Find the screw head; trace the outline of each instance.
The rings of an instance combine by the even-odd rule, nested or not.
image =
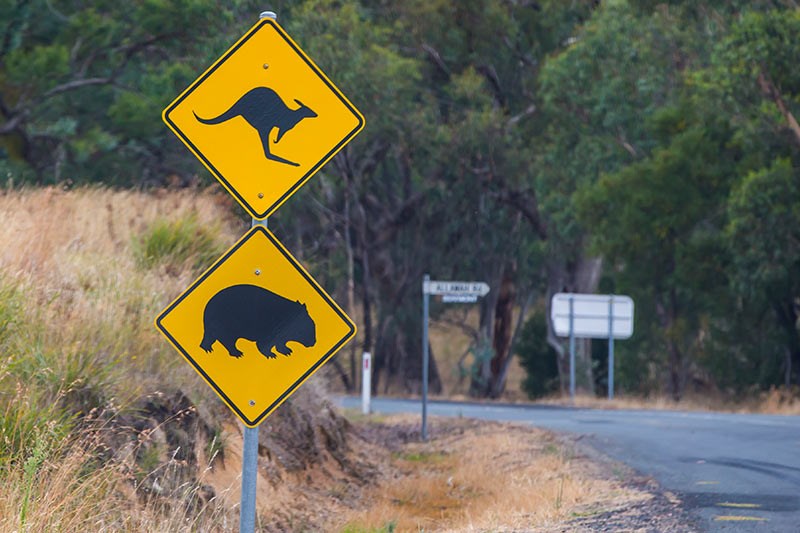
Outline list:
[[[261,270],[260,269],[256,269],[255,271],[255,275],[257,275],[257,276],[261,274]]]
[[[248,402],[250,406],[255,406],[256,403],[255,400],[249,400],[249,402]]]
[[[265,70],[269,68],[269,64],[265,63],[263,65],[263,69],[265,69]]]
[[[263,199],[264,197],[264,193],[258,193],[258,195],[257,195],[259,199]]]

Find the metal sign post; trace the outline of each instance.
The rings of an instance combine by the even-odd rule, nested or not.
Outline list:
[[[257,468],[259,433],[259,428],[243,426],[243,437],[242,478],[240,504],[240,533],[253,533],[255,529],[256,510]],[[253,217],[251,227],[260,225],[268,229],[268,223],[267,219],[260,221]],[[274,19],[274,14],[270,12],[261,13],[261,18],[272,15]]]
[[[255,528],[257,483],[257,468],[259,433],[258,427],[251,427],[243,426],[242,484],[240,500],[240,533],[254,533]],[[277,17],[274,12],[266,11],[260,14],[259,19],[270,18],[276,21]],[[261,222],[253,217],[251,227],[262,225],[268,229],[268,222],[266,218]]]
[[[574,319],[574,297],[569,297],[569,339],[570,361],[570,400],[574,405],[575,397],[575,342]]]
[[[424,274],[422,290],[423,294],[422,341],[423,364],[422,371],[422,421],[421,436],[423,441],[427,441],[427,402],[429,374],[429,295],[440,295],[444,303],[475,303],[479,297],[485,296],[490,290],[489,285],[484,282],[442,281],[431,281],[429,274]]]
[[[614,333],[613,335],[614,327],[614,308],[613,310],[614,302],[614,295],[612,294],[609,299],[609,319],[608,354],[608,399],[613,401],[614,395]]]
[[[423,352],[422,381],[422,416],[421,437],[423,441],[427,441],[427,404],[428,382],[429,352],[429,332],[428,328],[429,316],[429,294],[426,290],[430,281],[429,275],[425,273],[423,285],[423,323],[422,348]]]

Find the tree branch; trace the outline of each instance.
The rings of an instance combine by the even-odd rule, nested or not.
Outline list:
[[[97,78],[87,78],[74,80],[64,83],[53,88],[46,92],[39,100],[42,101],[62,93],[88,86],[97,85],[106,85],[114,82],[114,77],[105,77],[101,78],[95,77]]]
[[[503,191],[491,193],[498,201],[518,210],[522,215],[533,227],[540,239],[547,240],[547,231],[539,213],[535,197],[531,198],[529,194],[523,191],[518,191],[510,189],[504,189]]]
[[[421,46],[423,50],[427,53],[431,61],[445,76],[448,80],[451,76],[451,73],[438,51],[428,44],[424,42]]]
[[[21,113],[15,114],[0,127],[0,135],[6,135],[11,133],[18,128],[23,121],[27,113]]]
[[[786,105],[784,100],[780,92],[773,82],[766,76],[762,70],[759,74],[757,80],[762,92],[773,101],[787,122],[790,129],[794,135],[799,146],[800,144],[800,125],[795,117]]]
[[[511,117],[507,122],[508,127],[514,126],[522,119],[534,114],[537,110],[537,106],[535,104],[531,104],[524,110],[520,113]]]

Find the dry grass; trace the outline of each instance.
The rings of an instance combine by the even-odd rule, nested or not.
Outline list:
[[[52,532],[61,531],[125,532],[234,531],[237,523],[236,515],[214,501],[193,505],[200,487],[192,483],[178,488],[183,492],[173,495],[178,499],[153,498],[142,500],[140,486],[150,480],[146,478],[137,484],[131,483],[130,474],[124,466],[133,460],[98,465],[96,449],[99,443],[97,433],[85,431],[76,439],[64,440],[50,448],[46,439],[29,451],[24,460],[10,463],[2,474],[4,492],[0,500],[0,531]]]
[[[344,531],[485,531],[529,530],[563,523],[578,515],[611,509],[649,498],[648,494],[626,488],[618,481],[602,479],[606,474],[577,452],[575,447],[547,432],[526,427],[469,421],[439,421],[434,424],[438,429],[429,443],[408,443],[393,455],[394,471],[385,476],[378,488],[364,503],[366,509],[350,512],[337,527]],[[402,423],[402,418],[393,418],[393,424]]]
[[[148,194],[96,188],[65,192],[55,188],[3,192],[0,196],[0,346],[3,355],[0,370],[0,483],[4,488],[0,500],[0,531],[134,531],[225,530],[215,518],[201,512],[202,524],[187,518],[182,512],[164,512],[163,502],[142,503],[137,486],[131,484],[130,473],[120,469],[127,462],[98,463],[91,434],[76,434],[75,415],[98,408],[116,412],[135,399],[166,384],[182,388],[199,400],[215,398],[157,333],[152,323],[155,315],[190,283],[197,272],[185,265],[156,264],[145,269],[136,263],[136,244],[155,223],[192,219],[210,232],[221,252],[232,244],[245,227],[234,219],[227,196],[193,191]]]
[[[800,415],[800,391],[774,388],[754,397],[734,402],[715,396],[687,396],[676,403],[672,398],[665,396],[658,396],[645,398],[625,396],[617,396],[612,400],[584,395],[577,395],[573,404],[568,397],[556,396],[543,399],[535,402],[550,405],[571,405],[582,408],[611,409],[631,409],[720,412],[784,415]]]
[[[232,229],[230,210],[218,195],[199,193],[195,191],[146,194],[97,188],[69,192],[49,188],[7,192],[0,197],[0,216],[4,222],[0,229],[0,269],[6,283],[12,284],[25,295],[24,326],[16,335],[20,351],[38,350],[54,376],[69,376],[75,379],[92,376],[103,381],[94,385],[101,387],[125,380],[119,391],[135,395],[156,376],[174,373],[176,357],[168,357],[169,351],[152,326],[153,317],[191,282],[196,273],[188,268],[170,270],[166,267],[147,269],[137,268],[133,250],[137,239],[156,221],[194,218],[219,236],[219,247],[222,251],[239,237]]]

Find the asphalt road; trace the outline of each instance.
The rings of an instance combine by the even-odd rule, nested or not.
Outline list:
[[[704,531],[800,532],[800,416],[782,416],[636,410],[603,410],[540,406],[494,405],[436,401],[428,404],[428,415],[454,416],[524,423],[557,431],[583,435],[586,441],[603,453],[630,466],[642,474],[654,477],[664,489],[677,494]],[[371,411],[382,413],[421,413],[421,401],[373,398]],[[340,406],[360,409],[360,398],[341,398],[337,400]],[[436,432],[434,424],[429,426],[429,432]]]

